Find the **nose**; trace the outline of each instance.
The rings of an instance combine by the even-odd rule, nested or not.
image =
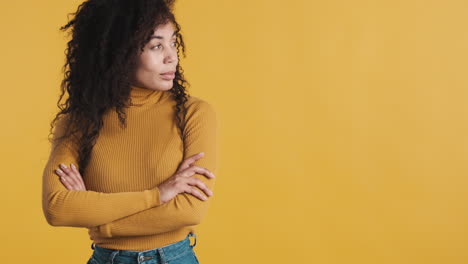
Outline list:
[[[169,50],[165,55],[165,63],[171,63],[175,62],[178,58],[177,59],[178,54],[177,56],[177,51],[175,50]]]

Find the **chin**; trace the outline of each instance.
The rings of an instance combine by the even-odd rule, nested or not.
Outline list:
[[[173,84],[172,83],[169,85],[165,86],[162,90],[167,91],[173,88]]]
[[[167,81],[167,83],[165,82],[156,84],[157,90],[167,91],[171,89],[172,89],[173,85],[173,82],[171,81]]]

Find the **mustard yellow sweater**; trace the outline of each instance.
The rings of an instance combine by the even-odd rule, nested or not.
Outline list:
[[[182,193],[166,203],[161,204],[158,185],[173,175],[183,160],[202,151],[206,155],[193,163],[217,174],[217,122],[215,110],[210,103],[192,95],[186,103],[187,107],[185,145],[180,137],[174,116],[176,103],[170,92],[158,91],[132,86],[131,95],[132,105],[126,109],[127,117],[127,128],[121,128],[116,111],[110,111],[104,115],[104,123],[90,157],[90,161],[83,174],[86,191],[69,190],[63,185],[55,171],[61,163],[78,165],[76,147],[67,141],[51,148],[50,155],[43,172],[42,206],[47,222],[53,226],[86,227],[91,240],[101,247],[124,250],[145,250],[164,246],[184,239],[189,232],[195,232],[195,228],[203,219],[214,196],[207,196],[202,190],[194,186],[209,199],[204,201],[188,193]],[[209,178],[200,174],[195,174],[191,177],[199,178],[213,191],[215,178]],[[54,136],[62,135],[64,128],[60,118],[54,131]]]

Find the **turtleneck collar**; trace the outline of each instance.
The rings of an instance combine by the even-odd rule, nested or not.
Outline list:
[[[165,94],[170,93],[167,91],[161,91],[149,89],[133,85],[131,85],[130,97],[131,101],[131,105],[139,106],[147,104],[155,104],[161,101]]]

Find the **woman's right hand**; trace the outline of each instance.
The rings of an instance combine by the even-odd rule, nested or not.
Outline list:
[[[194,162],[202,157],[205,153],[201,152],[188,158],[181,163],[176,173],[172,176],[163,182],[158,186],[160,193],[160,199],[161,203],[165,203],[173,198],[178,194],[184,192],[189,193],[202,200],[206,200],[209,199],[199,192],[194,186],[196,186],[200,189],[204,191],[207,195],[212,196],[213,194],[211,190],[199,179],[191,176],[195,174],[200,174],[204,175],[209,178],[213,178],[216,176],[207,169],[196,165],[190,165]]]

